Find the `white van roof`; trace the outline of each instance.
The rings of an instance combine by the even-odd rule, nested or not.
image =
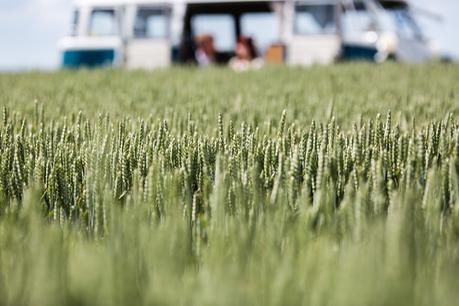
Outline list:
[[[165,0],[167,1],[161,0],[75,0],[74,3],[75,6],[113,6],[129,4],[138,4],[163,3],[174,3],[182,0]]]
[[[165,4],[188,3],[216,3],[247,2],[280,2],[297,1],[303,3],[313,3],[318,4],[322,3],[324,4],[328,3],[349,2],[353,0],[75,0],[74,3],[77,6],[113,6],[131,4]],[[407,3],[407,0],[378,0],[381,2]]]
[[[237,3],[246,2],[282,2],[295,1],[293,0],[75,0],[74,3],[77,6],[113,6],[131,4],[157,4],[161,3],[165,4],[186,3],[229,3],[233,2]],[[330,3],[341,2],[344,0],[300,0],[297,2],[312,3]]]

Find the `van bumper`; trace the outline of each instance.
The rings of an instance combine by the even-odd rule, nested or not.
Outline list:
[[[364,60],[375,61],[378,50],[377,48],[373,46],[369,46],[354,44],[344,44],[342,47],[342,59],[347,60]]]
[[[77,68],[86,67],[90,68],[106,66],[114,66],[120,63],[122,44],[121,38],[117,36],[101,37],[80,36],[78,37],[69,36],[60,40],[58,45],[61,56],[61,67],[66,68]]]
[[[67,50],[63,51],[62,60],[62,67],[67,68],[79,68],[84,67],[93,68],[98,67],[109,66],[113,65],[115,57],[115,49],[98,49],[96,50]]]

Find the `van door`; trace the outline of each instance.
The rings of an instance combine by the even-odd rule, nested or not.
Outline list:
[[[407,8],[403,9],[394,9],[388,10],[392,17],[394,18],[397,31],[398,43],[398,47],[395,54],[396,58],[403,61],[412,62],[419,62],[431,59],[434,55],[429,47],[428,41],[424,36],[420,28]]]
[[[341,47],[341,41],[338,24],[339,12],[338,6],[332,2],[324,4],[324,1],[307,1],[303,2],[296,2],[294,5],[292,35],[288,47],[288,63],[293,64],[310,65],[315,63],[324,64],[332,63],[340,55]]]
[[[169,7],[147,6],[138,6],[135,10],[134,20],[133,21],[131,38],[126,43],[126,67],[134,69],[153,69],[170,65],[171,59],[171,45],[170,38],[171,16],[171,10]]]

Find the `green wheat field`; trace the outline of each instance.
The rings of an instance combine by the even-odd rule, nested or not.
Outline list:
[[[271,67],[241,74],[222,68],[207,69],[177,68],[154,72],[112,70],[41,72],[0,74],[0,305],[204,305],[419,306],[459,306],[459,65],[435,63],[414,66],[391,63],[380,65],[356,63],[324,67],[299,68]]]

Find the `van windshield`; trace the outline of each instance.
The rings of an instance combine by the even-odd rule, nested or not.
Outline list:
[[[118,28],[116,19],[115,10],[113,9],[94,9],[91,13],[90,25],[90,29],[89,34],[92,36],[105,36],[116,35],[118,32]]]
[[[371,31],[391,31],[395,32],[401,37],[411,39],[423,39],[423,35],[421,30],[406,4],[402,3],[387,1],[381,1],[382,12],[376,16],[372,11],[368,10],[363,2],[355,2],[350,5],[343,6],[343,28],[346,35],[354,33],[359,33]]]
[[[392,23],[392,28],[396,29],[398,34],[403,38],[420,40],[424,39],[422,31],[418,24],[408,9],[400,8],[396,9],[389,9],[385,12],[391,17],[388,21]]]

